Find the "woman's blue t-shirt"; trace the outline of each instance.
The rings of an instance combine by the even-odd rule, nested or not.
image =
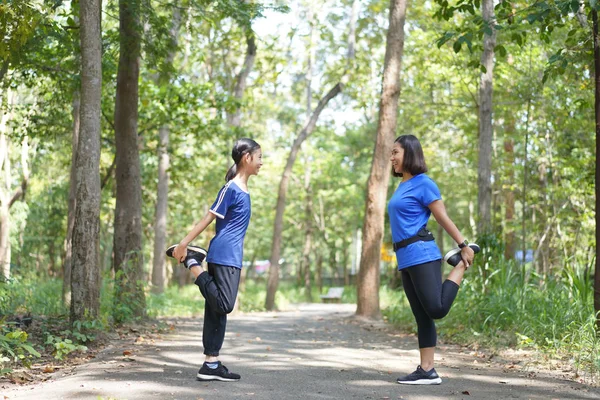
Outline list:
[[[230,180],[220,190],[215,201],[209,211],[216,216],[216,234],[210,243],[207,258],[207,262],[240,268],[242,268],[244,238],[249,222],[251,214],[251,203],[249,193],[244,191],[234,182]]]
[[[433,202],[442,198],[440,192],[434,181],[425,174],[420,174],[400,184],[392,196],[388,204],[388,211],[392,233],[393,243],[415,236],[420,229],[426,226],[431,214],[428,206]],[[441,252],[434,241],[418,241],[396,251],[396,256],[399,270],[408,267],[441,259]]]

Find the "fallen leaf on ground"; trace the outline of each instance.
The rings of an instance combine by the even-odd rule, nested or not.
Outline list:
[[[29,374],[25,372],[15,372],[17,373],[13,373],[9,376],[9,380],[14,383],[20,384],[33,381],[33,377]]]
[[[43,370],[44,373],[53,373],[55,370],[55,368],[51,366],[46,366]]]
[[[124,350],[126,351],[123,351],[123,356],[127,356],[132,355],[132,351],[128,350]]]

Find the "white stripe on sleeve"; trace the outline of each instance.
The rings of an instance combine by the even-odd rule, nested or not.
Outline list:
[[[217,216],[222,219],[225,217],[221,214],[217,212],[217,211],[221,204],[230,185],[232,181],[230,179],[223,188],[219,197],[215,205],[210,211]]]

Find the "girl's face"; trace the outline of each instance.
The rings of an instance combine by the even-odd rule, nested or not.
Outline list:
[[[402,168],[403,162],[404,150],[398,142],[394,143],[393,148],[391,154],[390,160],[392,163],[392,167],[394,172],[398,174],[403,173]]]
[[[252,175],[258,175],[258,173],[263,164],[262,159],[262,152],[260,148],[259,148],[251,154],[249,154],[247,160],[247,165],[251,176]]]

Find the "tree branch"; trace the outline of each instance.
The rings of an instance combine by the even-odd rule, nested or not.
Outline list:
[[[25,194],[27,186],[27,181],[23,180],[20,187],[16,190],[15,191],[11,197],[11,198],[8,203],[9,210],[12,206],[19,198],[24,199]]]
[[[116,165],[116,154],[115,156],[112,163],[108,169],[105,176],[103,177],[101,181],[101,185],[100,190],[101,190],[105,187],[112,175],[114,169]]]
[[[0,82],[2,81],[5,75],[8,70],[9,62],[8,57],[3,63],[1,68],[0,69]]]

